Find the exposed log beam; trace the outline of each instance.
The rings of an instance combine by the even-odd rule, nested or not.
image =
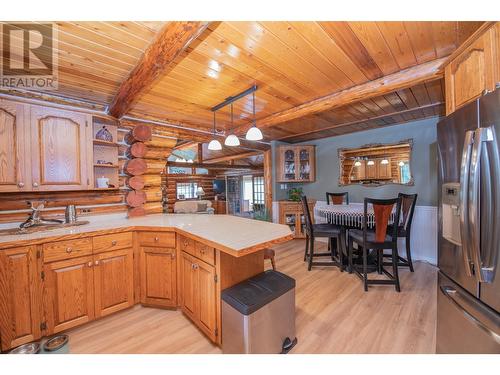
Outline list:
[[[109,108],[109,114],[117,118],[122,117],[132,106],[146,89],[150,87],[157,78],[172,66],[177,57],[195,40],[207,29],[209,22],[191,21],[173,21],[166,24],[159,32],[155,39],[144,53],[141,59],[125,81],[121,85]]]
[[[263,153],[259,151],[249,151],[251,152],[247,152],[231,155],[227,155],[204,160],[204,163],[219,163],[228,161],[232,160],[236,160],[250,157],[260,155]]]
[[[278,139],[281,141],[288,141],[295,138],[300,137],[311,134],[319,133],[341,127],[355,125],[368,122],[391,117],[394,116],[408,114],[420,110],[428,109],[436,107],[443,106],[445,102],[440,102],[413,108],[401,111],[397,111],[367,118],[359,120],[337,124],[319,129],[312,131],[305,132],[301,133],[294,134]]]
[[[181,144],[177,145],[172,149],[177,150],[182,150],[190,148],[192,148],[199,143],[195,141],[188,141]]]
[[[448,59],[444,57],[397,72],[338,92],[333,93],[289,109],[279,112],[273,114],[257,121],[257,126],[262,129],[306,116],[311,115],[354,103],[358,101],[380,96],[393,92],[400,89],[411,87],[424,82],[442,78],[444,73],[442,69],[443,63]],[[244,134],[251,127],[251,123],[237,127],[235,134]]]
[[[172,162],[167,162],[167,166],[170,167],[193,168],[217,169],[229,169],[252,170],[262,170],[262,167],[258,166],[248,166],[238,165],[218,164],[194,163]]]

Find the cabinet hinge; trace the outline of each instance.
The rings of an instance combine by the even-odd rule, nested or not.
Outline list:
[[[88,121],[85,121],[85,126],[88,127]]]
[[[218,281],[218,276],[216,275],[214,275],[214,282],[217,283]]]
[[[42,322],[40,325],[40,330],[43,331],[47,330],[47,326],[46,322]]]
[[[218,336],[218,328],[215,328],[215,336]]]
[[[40,275],[42,282],[45,278],[45,273],[43,270]]]
[[[36,252],[36,258],[39,259],[41,258],[41,252],[42,251],[38,250]]]
[[[90,180],[91,179],[87,178],[87,185],[90,185]]]

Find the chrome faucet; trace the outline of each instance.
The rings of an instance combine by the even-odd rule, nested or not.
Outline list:
[[[41,217],[41,211],[44,207],[44,203],[40,203],[39,205],[35,206],[34,202],[28,202],[31,206],[31,211],[30,215],[26,221],[21,224],[19,228],[24,229],[38,225],[48,224],[55,223],[63,223],[63,220],[53,219],[45,219]]]

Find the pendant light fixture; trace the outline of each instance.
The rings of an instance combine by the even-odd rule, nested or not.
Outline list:
[[[381,160],[381,164],[384,165],[390,164],[389,163],[388,159],[385,159],[385,158]]]
[[[232,133],[232,129],[234,128],[233,117],[233,105],[231,102],[231,133],[226,137],[224,144],[227,146],[233,147],[241,145],[240,144],[240,142],[237,136],[236,135]]]
[[[247,140],[254,141],[262,140],[263,136],[261,131],[256,125],[255,104],[255,91],[251,94],[253,94],[253,123],[252,125],[247,132],[245,137]]]
[[[213,139],[209,142],[208,147],[208,149],[213,151],[217,151],[222,149],[222,145],[221,144],[216,138],[216,115],[214,110],[213,115],[214,113],[213,126]]]
[[[360,160],[356,160],[354,164],[355,167],[358,167],[362,165],[361,161]]]

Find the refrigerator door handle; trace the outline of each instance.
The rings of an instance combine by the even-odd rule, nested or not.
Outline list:
[[[480,128],[475,130],[474,139],[471,155],[470,172],[468,194],[468,220],[470,227],[470,247],[476,278],[480,282],[487,282],[488,276],[487,269],[483,270],[483,265],[481,257],[481,228],[480,223],[481,219],[480,212],[480,191],[481,161],[484,142],[490,142],[494,141],[492,128]],[[484,182],[491,183],[491,180]]]
[[[493,322],[491,322],[487,319],[483,322],[477,318],[464,307],[468,305],[467,296],[463,296],[461,292],[450,286],[440,286],[440,291],[452,302],[455,307],[459,309],[466,318],[479,328],[489,335],[500,345],[500,336],[499,331],[500,327]]]
[[[472,263],[469,252],[470,246],[470,237],[468,221],[469,221],[469,192],[470,164],[472,147],[474,140],[474,131],[466,131],[462,155],[460,179],[460,231],[461,241],[463,260],[465,264],[465,270],[468,276],[472,276]]]

